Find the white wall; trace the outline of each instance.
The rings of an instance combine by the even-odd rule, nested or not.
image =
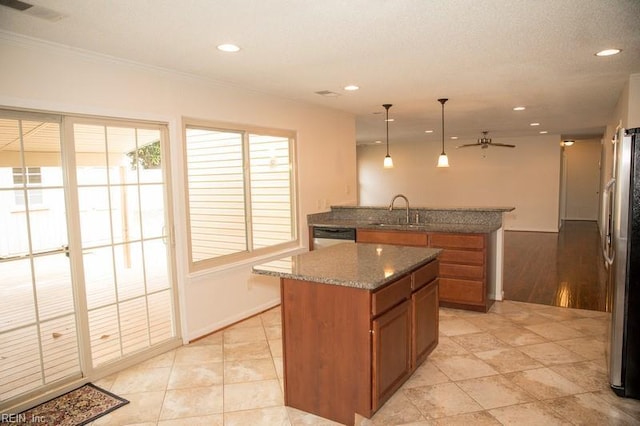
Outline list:
[[[306,215],[332,204],[355,203],[356,172],[355,121],[351,115],[196,78],[32,40],[22,39],[6,33],[0,33],[0,107],[32,109],[66,113],[100,115],[123,118],[155,120],[168,123],[170,132],[172,179],[176,233],[178,283],[181,297],[184,339],[192,339],[279,303],[278,279],[251,275],[250,264],[191,276],[187,272],[186,237],[181,122],[182,116],[286,129],[297,131],[298,196],[300,222],[298,226],[303,246],[307,246]]]
[[[586,140],[576,140],[573,145],[564,148],[566,159],[566,207],[564,219],[571,220],[597,220],[599,211],[600,171],[601,143],[600,139],[588,139]]]
[[[625,124],[625,128],[633,128],[640,127],[640,74],[634,74],[630,76],[628,90],[629,93],[628,98],[628,111]]]
[[[558,231],[560,162],[560,135],[541,135],[533,137],[502,139],[493,137],[493,142],[512,143],[518,146],[514,149],[493,147],[483,149],[474,147],[458,149],[454,146],[476,142],[472,140],[447,141],[445,147],[451,167],[447,169],[440,169],[435,167],[441,148],[441,143],[422,142],[389,145],[395,168],[383,170],[382,163],[386,149],[384,145],[367,145],[358,147],[359,202],[363,205],[387,205],[394,194],[403,193],[409,198],[412,206],[437,207],[462,207],[487,206],[516,207],[515,211],[505,214],[505,230]]]

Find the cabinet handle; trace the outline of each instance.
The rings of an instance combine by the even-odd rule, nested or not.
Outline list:
[[[372,329],[368,331],[371,333],[369,334],[374,334],[374,330]]]

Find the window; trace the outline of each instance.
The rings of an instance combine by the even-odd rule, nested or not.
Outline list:
[[[37,187],[42,186],[42,175],[40,167],[26,167],[28,168],[12,167],[13,181],[14,185],[20,189],[14,192],[15,196],[15,204],[19,207],[25,207],[25,191],[28,197],[28,201],[30,206],[41,205],[43,202],[43,197],[42,190]],[[23,190],[24,187],[27,191]]]
[[[185,151],[188,195],[187,200],[191,265],[192,271],[292,246],[297,243],[295,212],[293,152],[293,132],[267,130],[236,126],[222,126],[188,123],[185,127]]]

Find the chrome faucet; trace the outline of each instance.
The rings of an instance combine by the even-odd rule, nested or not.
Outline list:
[[[389,211],[393,211],[394,203],[397,198],[402,198],[405,200],[406,204],[406,223],[408,224],[410,223],[409,214],[409,201],[407,197],[402,194],[398,194],[393,197],[393,198],[389,206]]]

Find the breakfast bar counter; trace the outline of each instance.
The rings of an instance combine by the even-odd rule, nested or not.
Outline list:
[[[439,249],[380,244],[344,243],[256,266],[253,273],[280,277],[282,311],[285,405],[348,425],[355,424],[356,414],[369,418],[382,406],[428,356],[438,343],[438,293]]]

